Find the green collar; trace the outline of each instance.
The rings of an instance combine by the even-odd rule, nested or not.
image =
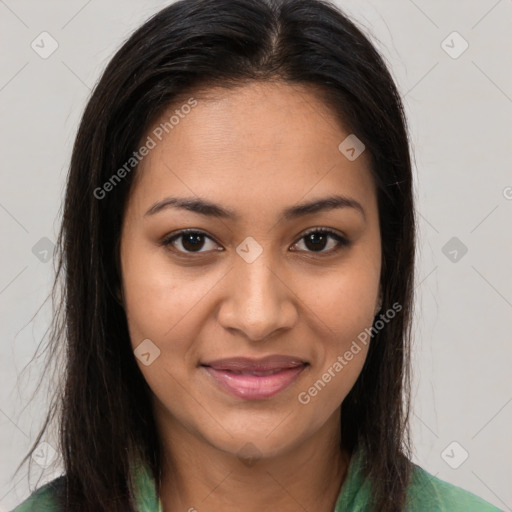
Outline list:
[[[135,512],[163,512],[161,503],[156,491],[155,481],[148,465],[139,461],[132,464],[132,472],[136,507]]]
[[[362,512],[367,510],[369,501],[371,488],[370,481],[366,479],[363,473],[364,452],[362,448],[357,447],[354,451],[351,457],[346,477],[342,485],[336,504],[334,512],[343,512],[349,510],[352,512]]]

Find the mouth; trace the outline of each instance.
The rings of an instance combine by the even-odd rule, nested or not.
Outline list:
[[[201,364],[201,366],[220,388],[232,395],[248,400],[259,400],[269,398],[281,392],[293,383],[308,365],[310,364],[297,358],[286,356],[271,356],[261,359],[237,358],[224,359]]]

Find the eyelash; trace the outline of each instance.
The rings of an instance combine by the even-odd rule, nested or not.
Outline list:
[[[336,247],[327,251],[296,251],[299,252],[305,252],[311,255],[319,255],[320,257],[332,255],[344,247],[348,247],[350,245],[350,241],[333,230],[326,228],[312,228],[304,233],[293,245],[297,244],[306,237],[311,234],[320,234],[325,235],[336,240],[338,244]],[[189,258],[190,257],[196,257],[189,255],[199,254],[206,254],[211,251],[185,251],[177,250],[173,245],[174,241],[188,234],[192,234],[201,235],[215,242],[216,241],[204,232],[196,229],[187,229],[178,232],[167,237],[162,240],[161,244],[179,255]]]

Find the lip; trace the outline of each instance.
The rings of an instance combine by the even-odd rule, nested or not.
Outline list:
[[[271,355],[261,358],[236,357],[219,359],[202,363],[203,366],[207,366],[216,370],[245,371],[255,371],[253,372],[293,368],[304,364],[306,362],[297,357],[282,355]]]
[[[237,397],[249,400],[255,400],[269,398],[281,392],[294,382],[309,364],[296,357],[278,355],[257,359],[238,357],[213,361],[201,364],[204,369],[222,389]]]

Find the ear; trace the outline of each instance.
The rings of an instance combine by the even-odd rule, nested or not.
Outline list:
[[[379,289],[379,295],[376,304],[374,314],[375,317],[381,309],[382,307],[382,302],[383,298],[382,295],[382,291],[383,290]]]
[[[122,289],[120,285],[116,285],[115,290],[115,296],[118,302],[124,310],[125,304],[124,297]]]
[[[115,248],[116,272],[116,278],[115,283],[114,292],[116,299],[123,309],[125,309],[125,303],[122,283],[120,269],[121,268],[120,261],[120,241],[121,243],[120,237],[118,237]]]

